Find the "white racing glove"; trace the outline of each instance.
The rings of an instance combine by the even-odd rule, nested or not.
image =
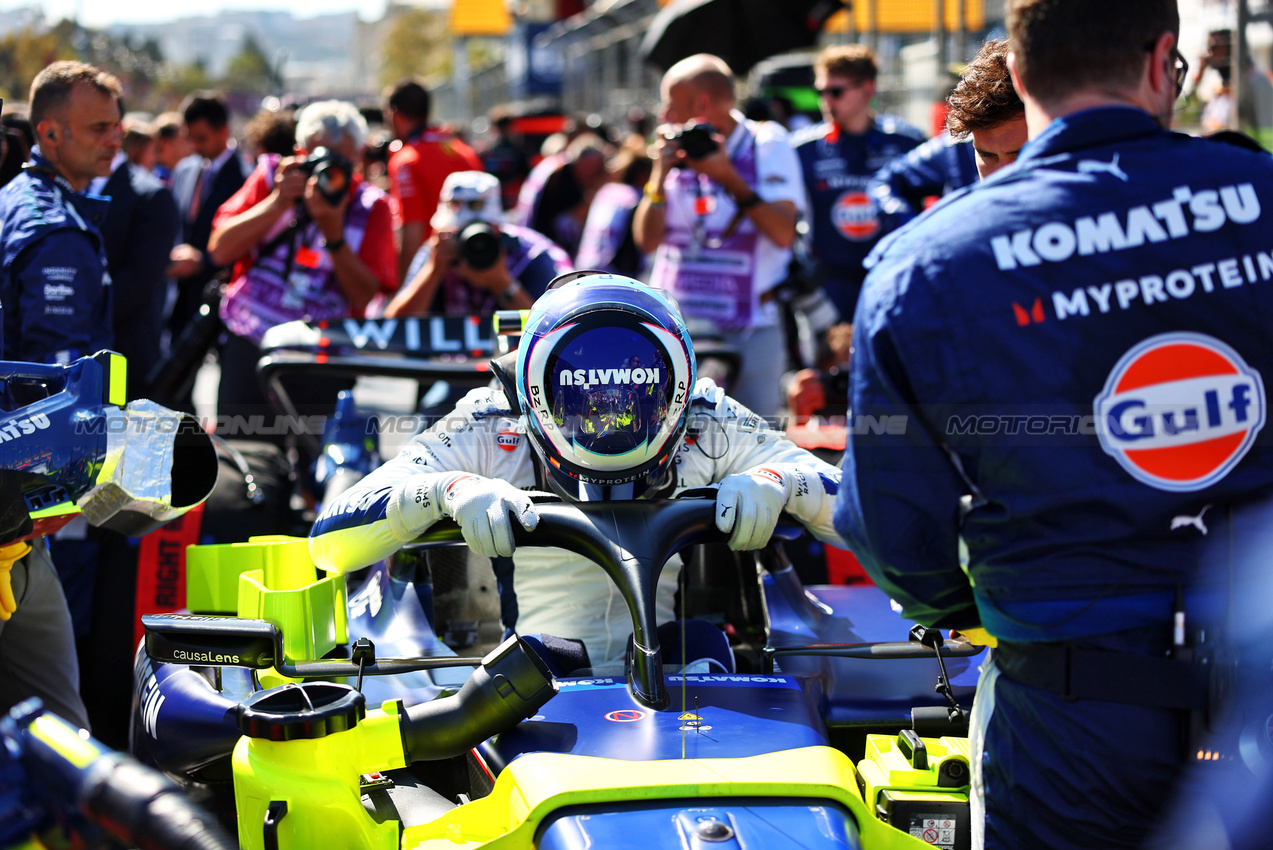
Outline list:
[[[514,518],[526,530],[535,530],[540,518],[529,495],[503,480],[471,475],[454,479],[446,488],[442,501],[442,510],[457,521],[470,548],[486,557],[511,556],[515,548],[512,523]]]
[[[718,487],[716,523],[721,532],[730,533],[729,545],[733,550],[742,551],[761,548],[768,542],[777,524],[781,512],[785,511],[825,540],[835,502],[834,487],[829,494],[827,485],[835,481],[823,482],[823,476],[828,475],[838,480],[838,471],[829,469],[827,473],[792,463],[773,463],[726,477]]]
[[[452,517],[457,521],[469,547],[487,557],[510,556],[514,549],[511,513],[524,528],[531,531],[537,526],[539,518],[530,496],[505,481],[462,472],[417,474],[404,483],[389,504],[387,515],[392,532],[402,541],[409,540],[428,528],[444,515]]]
[[[787,501],[790,488],[782,473],[769,468],[761,468],[728,476],[719,485],[716,501],[716,524],[719,530],[731,534],[727,545],[737,552],[758,549],[768,543]]]

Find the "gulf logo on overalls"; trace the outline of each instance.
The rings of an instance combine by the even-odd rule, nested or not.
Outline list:
[[[856,241],[866,240],[874,236],[880,228],[876,204],[866,192],[859,190],[849,190],[840,195],[833,205],[831,212],[831,219],[834,225],[845,238]]]
[[[1241,461],[1265,423],[1266,401],[1261,376],[1228,345],[1206,334],[1175,332],[1148,337],[1123,355],[1109,375],[1104,388],[1094,401],[1097,435],[1103,449],[1137,480],[1159,490],[1181,492],[1201,490],[1221,480]]]
[[[520,443],[520,434],[510,430],[500,431],[496,438],[497,445],[503,450],[507,452],[515,451]]]

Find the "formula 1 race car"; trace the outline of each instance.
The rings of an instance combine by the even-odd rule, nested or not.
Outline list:
[[[347,597],[343,575],[315,579],[304,539],[276,539],[191,549],[189,608],[221,615],[155,615],[145,618],[147,638],[138,656],[132,748],[137,757],[199,790],[207,806],[236,822],[242,847],[602,846],[681,847],[709,840],[761,847],[795,839],[801,846],[866,847],[940,846],[965,847],[968,840],[966,715],[957,703],[970,693],[974,648],[920,628],[911,637],[877,588],[803,588],[776,549],[766,550],[767,569],[750,574],[751,622],[730,623],[731,631],[763,634],[763,645],[726,647],[725,632],[694,618],[659,629],[652,620],[653,583],[670,554],[697,543],[720,542],[709,498],[670,501],[541,505],[538,530],[518,533],[518,546],[556,546],[588,555],[619,585],[633,618],[633,636],[625,669],[567,669],[533,637],[511,637],[483,659],[458,657],[435,637],[418,589],[379,563]],[[438,524],[419,545],[455,544],[459,529]],[[881,633],[899,633],[903,640],[876,640]]]
[[[538,848],[756,846],[960,848],[969,846],[967,712],[979,649],[899,619],[883,592],[869,585],[804,587],[777,541],[754,555],[730,552],[712,519],[714,493],[710,490],[663,501],[575,504],[544,497],[536,531],[518,531],[517,546],[549,546],[584,554],[608,574],[626,600],[633,631],[625,666],[591,667],[548,635],[511,636],[480,658],[457,656],[444,606],[431,581],[439,561],[465,551],[458,527],[443,521],[391,559],[350,575],[319,575],[303,538],[271,537],[188,549],[186,613],[144,617],[146,637],[136,656],[131,748],[136,758],[171,775],[234,830],[244,848],[493,846]],[[486,380],[474,363],[495,347],[480,329],[450,320],[287,327],[268,339],[260,373],[285,411],[288,401],[281,380],[288,370],[323,367],[348,373]],[[319,479],[336,488],[366,472],[377,447],[366,442],[366,418],[346,398],[319,454]],[[677,623],[654,623],[653,590],[668,558],[685,551]],[[774,536],[790,540],[801,532],[789,523]]]

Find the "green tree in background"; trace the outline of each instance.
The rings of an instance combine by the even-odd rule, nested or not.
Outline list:
[[[446,12],[412,7],[397,7],[399,11],[391,22],[382,42],[382,55],[381,84],[386,86],[406,77],[417,76],[429,80],[442,80],[450,77],[452,65],[452,46]]]
[[[45,32],[37,33],[29,28],[9,33],[0,38],[0,95],[9,103],[21,102],[27,99],[30,83],[39,71],[54,61],[76,58],[77,54],[71,42],[71,28],[68,22],[64,21],[56,27]]]
[[[257,94],[261,95],[280,92],[282,85],[278,72],[254,35],[248,34],[244,39],[239,51],[229,62],[225,75],[221,81],[221,87],[228,91]]]

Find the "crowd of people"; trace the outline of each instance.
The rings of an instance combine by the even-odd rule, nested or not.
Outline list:
[[[973,180],[971,147],[944,134],[933,142],[897,117],[874,113],[876,62],[869,48],[851,44],[825,49],[815,64],[824,121],[818,124],[755,100],[739,103],[734,75],[721,60],[705,55],[684,60],[665,75],[657,126],[636,114],[622,130],[579,119],[531,150],[508,114],[494,114],[489,135],[472,141],[432,122],[429,89],[412,79],[388,88],[379,111],[330,100],[260,113],[241,123],[215,92],[194,92],[177,111],[156,116],[129,112],[90,146],[110,163],[90,162],[83,197],[110,197],[113,205],[92,222],[108,258],[97,296],[78,288],[73,299],[29,284],[8,293],[6,357],[61,363],[109,343],[128,357],[130,396],[146,397],[159,364],[192,356],[177,344],[207,303],[226,325],[214,349],[222,369],[217,408],[219,430],[256,428],[244,436],[269,438],[288,429],[265,420],[273,414],[251,371],[266,329],[288,320],[467,313],[529,307],[555,276],[576,267],[630,275],[673,293],[700,335],[712,334],[733,348],[784,352],[784,357],[742,358],[730,392],[766,418],[789,409],[803,419],[838,408],[803,404],[811,377],[836,379],[845,364],[828,326],[850,322],[870,250],[884,234],[913,217],[933,199]],[[6,106],[5,177],[17,176],[24,160],[40,168],[60,139],[32,125],[33,102]],[[822,311],[812,331],[792,302],[792,287],[817,290]],[[323,413],[334,396],[300,390],[302,408]],[[193,412],[189,383],[167,403]],[[784,396],[782,376],[803,366],[820,370],[797,378]],[[317,189],[323,175],[340,177],[336,192]],[[493,244],[489,257],[462,248]],[[995,69],[1001,85],[1011,92],[1004,69]],[[92,267],[92,256],[82,256],[74,268]]]
[[[384,132],[393,139],[381,164],[365,117],[353,104],[327,100],[252,118],[239,142],[225,100],[204,92],[157,120],[123,114],[119,82],[87,64],[58,61],[41,72],[6,134],[0,195],[0,279],[4,359],[62,363],[106,347],[129,355],[129,397],[146,396],[147,378],[209,300],[221,316],[219,418],[269,410],[254,373],[264,332],[288,320],[530,310],[523,345],[496,385],[460,402],[467,438],[428,432],[321,515],[311,538],[316,561],[332,570],[354,569],[393,551],[445,514],[458,519],[472,548],[497,559],[513,555],[512,523],[533,529],[536,509],[524,490],[550,488],[570,499],[635,498],[718,484],[719,525],[737,550],[761,545],[784,509],[825,542],[847,546],[908,616],[998,647],[984,669],[972,719],[976,846],[1139,847],[1152,832],[1184,768],[1188,721],[1171,682],[1191,677],[1184,612],[1210,635],[1207,524],[1221,537],[1273,486],[1273,456],[1257,436],[1266,419],[1268,228],[1260,216],[1273,188],[1268,154],[1169,132],[1186,76],[1175,1],[1011,0],[1007,39],[986,42],[949,96],[945,131],[932,140],[897,117],[875,113],[876,57],[859,44],[825,48],[813,66],[824,121],[797,128],[742,112],[732,69],[714,55],[683,58],[663,75],[657,127],[622,134],[584,122],[527,151],[505,115],[474,145],[431,122],[429,90],[410,79],[384,93]],[[75,528],[10,566],[20,613],[0,618],[0,665],[13,641],[41,643],[38,681],[0,676],[0,703],[12,704],[19,688],[62,695],[57,712],[86,727],[69,633],[86,634],[94,555]],[[626,618],[610,619],[614,591],[575,567],[522,555],[516,576],[523,620],[505,625],[584,639],[599,661],[623,660]],[[850,413],[903,428],[848,428],[840,471],[774,434],[707,454],[712,435],[687,430],[691,413],[719,422]],[[711,336],[742,355],[725,388],[695,379],[694,341]],[[635,388],[581,389],[573,376],[609,368],[618,339]],[[325,381],[297,390],[305,410],[330,411],[339,387]],[[813,329],[801,306],[812,291],[832,316]],[[551,617],[571,571],[573,622]],[[30,151],[25,170],[10,169],[13,148]],[[668,617],[675,573],[658,598]],[[1044,417],[1044,433],[1019,430]]]

